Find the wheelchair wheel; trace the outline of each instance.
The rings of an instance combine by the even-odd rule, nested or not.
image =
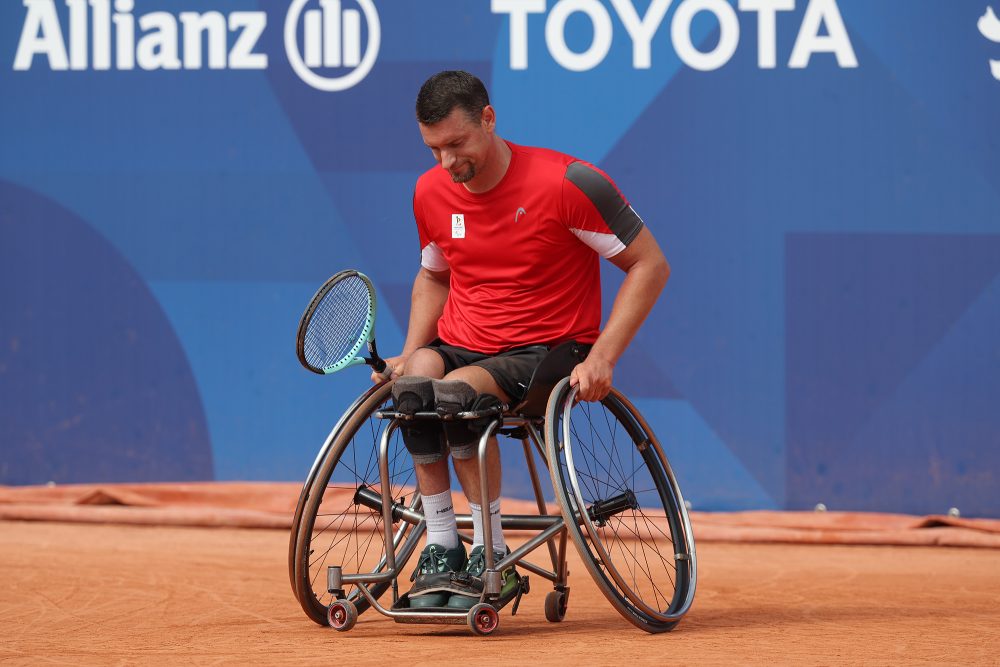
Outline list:
[[[369,391],[350,407],[328,438],[310,474],[296,510],[290,545],[290,572],[296,597],[306,614],[319,625],[328,624],[328,608],[339,597],[327,591],[327,566],[341,566],[343,574],[385,571],[387,547],[380,498],[382,486],[378,457],[381,432],[389,423],[374,416],[376,411],[388,407],[391,383],[386,383]],[[394,502],[416,511],[420,507],[412,461],[398,432],[394,431],[390,437],[388,452],[389,478],[387,482]],[[392,545],[398,569],[402,569],[413,552],[425,528],[422,522],[416,525],[394,520]],[[361,614],[371,605],[354,585],[344,584],[341,595]],[[369,589],[377,597],[386,591],[391,583],[370,584]],[[366,503],[358,492],[365,493]]]
[[[585,564],[603,594],[624,617],[639,628],[652,633],[670,631],[691,606],[696,584],[696,557],[690,524],[681,493],[659,442],[635,407],[615,389],[600,403],[576,402],[576,391],[565,378],[552,391],[546,413],[545,438],[554,490],[569,532]]]

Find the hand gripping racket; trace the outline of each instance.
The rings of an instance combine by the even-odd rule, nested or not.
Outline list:
[[[369,278],[356,270],[346,270],[336,274],[326,281],[313,297],[300,320],[296,345],[298,358],[304,367],[317,374],[329,374],[354,365],[367,364],[385,377],[386,362],[378,356],[375,341],[376,296],[374,286]],[[359,356],[363,346],[367,346],[369,357]]]

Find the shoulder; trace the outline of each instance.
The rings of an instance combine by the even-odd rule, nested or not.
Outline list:
[[[604,171],[592,164],[581,160],[576,160],[567,165],[565,173],[565,181],[573,185],[572,190],[577,191],[600,207],[599,202],[613,202],[628,205],[628,201],[620,191],[615,183]]]
[[[608,174],[593,164],[570,155],[554,150],[543,148],[511,145],[528,164],[531,170],[537,173],[545,173],[571,183],[575,185],[586,194],[596,191],[618,190],[614,182]]]
[[[552,173],[561,177],[565,172],[568,165],[578,160],[564,153],[550,149],[538,147],[517,145],[508,142],[512,149],[517,155],[517,159],[525,164],[533,171]]]
[[[437,190],[447,183],[450,183],[450,179],[445,179],[446,171],[438,166],[434,165],[419,176],[415,184],[414,193],[416,199],[430,192]]]

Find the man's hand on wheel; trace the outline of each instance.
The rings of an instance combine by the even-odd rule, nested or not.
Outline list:
[[[614,365],[603,359],[592,355],[574,368],[571,374],[570,385],[579,388],[578,399],[584,401],[599,401],[606,397],[610,391],[612,384]]]

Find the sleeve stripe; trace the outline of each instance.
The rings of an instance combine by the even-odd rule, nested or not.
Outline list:
[[[421,251],[421,265],[428,270],[438,272],[447,270],[449,265],[442,252],[438,246],[433,242],[429,242]]]
[[[625,246],[631,243],[641,230],[644,223],[611,182],[602,174],[582,162],[573,162],[567,167],[566,178],[578,188],[594,205],[609,228]]]
[[[626,246],[622,243],[616,235],[608,233],[602,233],[572,228],[569,230],[585,244],[606,259],[613,257],[625,249]]]

